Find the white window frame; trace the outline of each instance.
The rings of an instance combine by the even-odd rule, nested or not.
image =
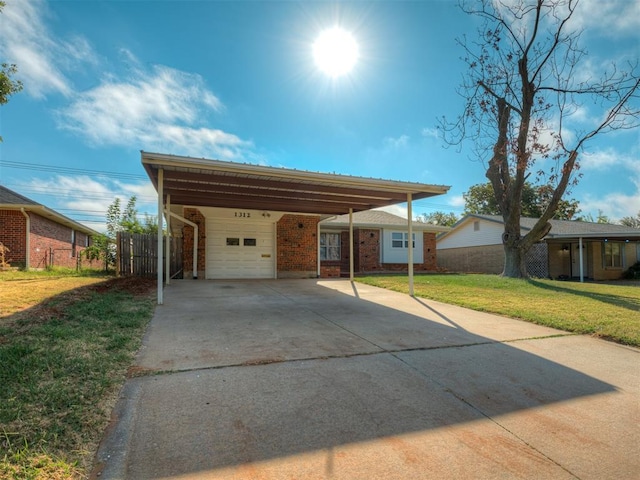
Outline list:
[[[320,261],[341,261],[341,233],[333,232],[320,232],[320,244],[319,248],[320,252]],[[337,244],[331,245],[327,242],[327,236],[331,235],[337,238]],[[332,257],[338,257],[336,258],[328,258],[328,254],[331,250],[333,253]]]
[[[401,249],[408,249],[408,232],[401,232],[395,231],[391,233],[391,247]],[[414,231],[412,234],[412,245],[415,250],[415,244],[416,236]]]

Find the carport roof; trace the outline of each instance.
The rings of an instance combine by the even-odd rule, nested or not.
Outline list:
[[[163,193],[170,196],[171,204],[232,208],[237,208],[334,215],[347,213],[351,207],[354,212],[406,202],[408,193],[415,200],[443,194],[450,190],[448,186],[396,181],[263,166],[241,163],[147,152],[141,151],[142,163],[157,191],[159,170],[163,169]]]

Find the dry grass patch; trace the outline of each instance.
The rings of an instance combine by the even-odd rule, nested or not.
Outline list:
[[[132,278],[102,279],[60,278],[44,284],[52,286],[44,301],[0,319],[0,383],[3,387],[0,391],[0,478],[83,478],[90,465],[102,433],[108,422],[111,410],[134,354],[140,344],[143,329],[153,313],[155,281]],[[57,289],[64,292],[53,296],[49,293]],[[83,287],[68,289],[76,282]]]

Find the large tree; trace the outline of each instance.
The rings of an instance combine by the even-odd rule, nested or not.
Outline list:
[[[416,218],[418,222],[431,224],[441,226],[453,226],[459,219],[455,213],[451,212],[447,213],[442,211],[435,211],[428,214],[424,213]]]
[[[634,228],[639,228],[640,230],[640,210],[635,217],[630,216],[624,217],[620,220],[620,224]]]
[[[473,40],[459,39],[467,66],[460,92],[465,100],[465,109],[456,122],[442,120],[446,140],[451,144],[467,139],[473,141],[481,158],[486,162],[486,175],[492,186],[494,196],[504,221],[503,241],[505,256],[504,277],[527,277],[525,255],[532,245],[542,239],[550,230],[550,223],[566,190],[579,180],[579,154],[590,139],[605,132],[636,127],[639,113],[636,102],[640,85],[637,64],[613,65],[601,72],[590,72],[586,51],[580,45],[581,31],[571,26],[579,0],[460,0],[463,11],[480,19],[479,36]],[[522,198],[527,181],[550,186],[549,202],[532,229],[521,237]],[[581,131],[575,122],[568,128],[572,116],[580,109],[589,109],[599,107],[597,114],[590,111],[596,123]]]
[[[465,202],[464,214],[474,214],[501,215],[500,207],[496,200],[491,182],[471,186],[467,192],[463,193],[463,197]],[[541,185],[535,186],[528,182],[525,182],[522,193],[521,208],[521,212],[522,216],[533,218],[538,218],[543,214],[553,195],[553,189],[548,185]],[[578,201],[574,199],[569,200],[560,200],[553,218],[561,220],[572,220],[576,214],[580,211]]]

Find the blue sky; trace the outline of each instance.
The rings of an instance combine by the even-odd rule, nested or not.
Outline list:
[[[450,185],[449,194],[416,202],[413,210],[418,214],[440,210],[462,214],[462,194],[472,185],[486,181],[482,163],[473,158],[472,144],[464,144],[461,150],[447,147],[436,132],[437,118],[460,115],[463,104],[455,90],[465,69],[456,37],[475,35],[476,21],[462,13],[451,0],[345,2],[241,1],[54,1],[9,0],[0,18],[0,60],[17,63],[25,89],[0,108],[0,183],[91,227],[103,230],[105,208],[117,197],[138,196],[139,211],[155,214],[155,193],[140,164],[140,150],[210,158],[306,170]],[[582,159],[583,178],[570,196],[580,201],[582,211],[596,216],[599,210],[614,219],[640,212],[640,129],[603,136],[588,144]],[[583,41],[590,54],[589,64],[595,71],[607,61],[640,58],[640,0],[582,0],[574,26],[584,28]],[[359,59],[350,74],[332,79],[316,67],[311,50],[321,31],[337,25],[352,33],[359,47]],[[117,175],[100,175],[94,172],[112,172]],[[392,211],[402,214],[402,206]]]

